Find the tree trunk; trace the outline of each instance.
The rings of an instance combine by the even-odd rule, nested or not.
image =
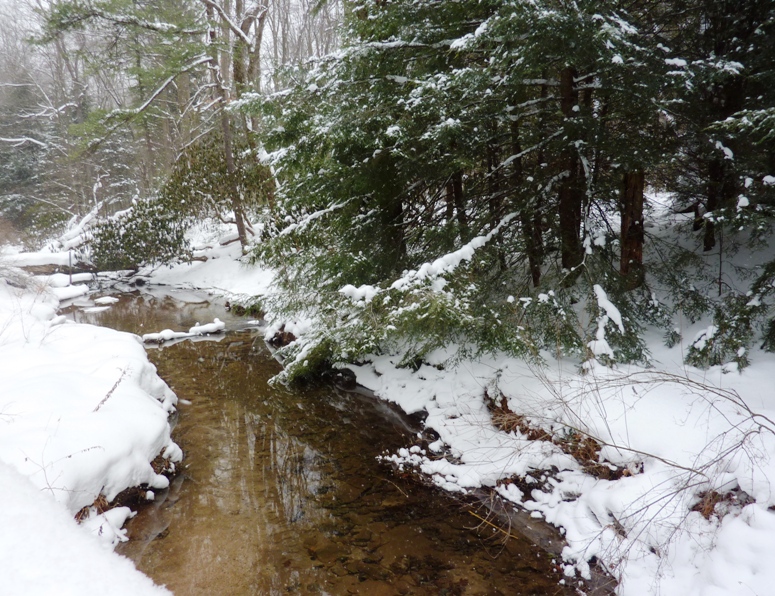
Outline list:
[[[453,199],[455,207],[456,215],[460,229],[460,237],[463,242],[467,242],[469,238],[469,227],[467,215],[465,209],[465,205],[463,187],[462,173],[458,172],[452,176],[452,183]]]
[[[488,187],[489,196],[487,201],[490,218],[490,225],[491,229],[495,229],[501,222],[503,215],[503,202],[501,174],[498,168],[499,162],[499,155],[497,146],[492,142],[488,144],[487,153]],[[501,270],[506,270],[507,266],[506,255],[503,249],[502,232],[499,232],[494,240],[497,247],[498,260]],[[492,127],[491,133],[494,139],[496,134],[495,127]]]
[[[229,115],[224,108],[221,112],[221,121],[224,144],[225,159],[229,178],[229,185],[231,193],[231,202],[237,228],[238,236],[243,250],[247,245],[247,238],[244,213],[239,188],[237,182],[237,171],[234,159],[232,136],[232,129]]]
[[[708,165],[708,181],[706,195],[706,212],[710,213],[731,203],[737,193],[733,177],[732,167],[724,160],[720,158],[714,158]],[[715,223],[707,218],[703,218],[704,229],[703,248],[706,252],[712,250],[716,244]]]
[[[395,271],[400,272],[407,253],[407,245],[405,235],[405,228],[403,202],[400,198],[394,198],[391,207],[389,226],[392,230],[391,237],[391,243],[395,252]]]
[[[143,114],[141,117],[141,125],[145,147],[145,155],[140,154],[139,159],[141,171],[141,179],[143,186],[142,191],[149,194],[152,187],[152,181],[155,175],[155,171],[154,167],[155,159],[153,144],[151,138],[151,133],[148,122],[148,118]],[[139,73],[142,69],[142,57],[139,50],[139,47],[135,47],[135,66]],[[138,93],[140,98],[146,97],[146,93],[141,76],[138,79]]]
[[[445,220],[447,224],[451,224],[454,219],[455,212],[454,191],[451,180],[446,183],[445,190]]]
[[[179,140],[180,146],[175,149],[178,153],[182,147],[187,146],[191,140],[193,126],[192,117],[187,111],[188,105],[191,98],[191,81],[189,72],[184,72],[178,78],[176,89],[177,89],[177,98],[178,110],[180,114],[179,123]]]
[[[247,245],[247,235],[241,198],[236,178],[237,171],[234,159],[231,118],[226,110],[229,100],[229,92],[223,79],[216,43],[216,30],[211,26],[209,33],[209,47],[211,58],[211,66],[219,99],[221,113],[220,117],[223,137],[224,153],[229,179],[230,197],[239,239],[243,250]],[[206,9],[208,20],[213,21],[213,8],[208,4]]]
[[[528,264],[533,286],[538,287],[540,283],[541,275],[542,241],[540,223],[540,216],[532,200],[529,204],[521,203],[518,196],[515,207],[520,214],[520,220],[525,251],[528,259]],[[510,180],[512,193],[516,193],[523,182],[523,170],[522,157],[513,159]],[[520,155],[522,151],[518,122],[511,122],[511,149],[514,155]],[[541,93],[545,97],[545,85]],[[539,164],[543,159],[539,157]]]
[[[635,289],[643,283],[643,260],[644,226],[643,216],[644,198],[644,185],[645,177],[642,169],[624,173],[620,204],[621,216],[621,227],[620,240],[621,246],[620,273],[628,278],[627,289]]]
[[[734,162],[716,155],[707,162],[706,214],[731,204],[738,193]],[[744,108],[747,76],[735,75],[726,78],[720,83],[713,86],[706,97],[706,102],[709,106],[714,120],[723,121]],[[704,217],[704,229],[703,248],[706,252],[712,250],[716,244],[716,233],[714,221]],[[723,144],[734,151],[736,147],[732,139],[722,139]]]
[[[254,27],[254,42],[248,56],[247,77],[256,93],[261,93],[261,50],[266,22],[267,16],[269,12],[265,6],[257,16]],[[259,127],[259,119],[255,116],[251,116],[250,119],[252,131],[257,132]],[[273,201],[269,204],[273,209]],[[273,200],[273,191],[271,194]]]
[[[577,151],[574,147],[568,146],[562,151],[562,162],[567,175],[560,185],[558,201],[562,267],[569,271],[578,266],[583,260],[583,254],[580,235],[582,219],[582,209],[585,186],[584,174],[579,159]],[[561,110],[566,119],[573,117],[574,113],[574,108],[578,106],[578,92],[575,87],[574,79],[577,72],[571,67],[567,67],[562,70],[560,78]]]

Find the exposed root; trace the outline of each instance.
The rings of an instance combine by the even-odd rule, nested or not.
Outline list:
[[[109,502],[106,496],[101,493],[91,505],[84,507],[77,512],[75,516],[75,520],[80,523],[89,518],[90,514],[94,512],[99,515],[111,509],[118,507],[127,506],[131,508],[135,508],[139,505],[146,502],[146,495],[150,487],[145,484],[127,488],[120,492],[113,500]],[[171,479],[177,474],[175,463],[159,454],[150,464],[155,473],[166,476]]]

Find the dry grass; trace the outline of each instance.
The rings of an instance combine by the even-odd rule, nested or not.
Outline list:
[[[714,516],[722,518],[730,512],[738,510],[746,505],[754,502],[753,498],[742,490],[738,488],[723,494],[714,490],[703,492],[699,494],[699,500],[691,509],[691,511],[698,512],[707,520]]]
[[[75,520],[80,523],[89,517],[89,513],[92,508],[96,509],[96,513],[100,514],[112,508],[105,495],[101,494],[95,500],[92,505],[84,507],[76,513]]]
[[[562,435],[552,434],[541,428],[531,425],[527,418],[510,410],[506,396],[501,393],[497,402],[485,392],[485,399],[489,406],[492,422],[496,428],[505,432],[518,432],[531,441],[548,441],[558,446],[562,451],[576,459],[582,467],[584,471],[598,478],[609,480],[614,480],[633,474],[629,469],[600,462],[600,452],[602,445],[593,438],[573,430],[570,430]]]
[[[714,513],[717,504],[724,500],[725,497],[716,491],[708,491],[700,494],[700,500],[691,510],[698,512],[708,521]]]

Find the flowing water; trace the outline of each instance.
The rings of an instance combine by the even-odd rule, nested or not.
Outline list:
[[[380,400],[330,387],[300,390],[267,384],[280,370],[256,330],[246,329],[246,320],[231,316],[222,306],[137,293],[119,295],[120,302],[105,311],[88,313],[76,308],[70,310],[72,318],[137,333],[187,329],[196,322],[210,322],[216,316],[225,321],[229,330],[219,341],[185,341],[149,351],[151,361],[182,401],[173,435],[185,454],[180,475],[127,525],[130,540],[117,549],[157,582],[165,585],[179,595],[381,594],[566,594],[550,556],[519,536],[509,538],[474,515],[485,517],[485,512],[421,483],[415,476],[399,474],[376,459],[382,452],[411,444],[419,425]]]

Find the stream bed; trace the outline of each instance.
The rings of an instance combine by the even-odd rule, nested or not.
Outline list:
[[[511,529],[511,539],[486,521],[487,511],[428,486],[410,474],[399,474],[377,460],[378,455],[411,444],[420,424],[374,398],[329,387],[290,390],[267,382],[281,370],[255,328],[220,305],[190,294],[167,295],[145,291],[117,295],[119,302],[105,311],[76,305],[68,310],[70,318],[140,334],[170,329],[181,330],[219,318],[227,323],[227,332],[213,341],[186,341],[149,349],[149,357],[181,400],[173,436],[186,454],[178,476],[127,524],[129,540],[116,550],[134,561],[138,568],[179,595],[325,594],[534,595],[570,594],[572,589],[559,584],[561,577],[550,556]]]

